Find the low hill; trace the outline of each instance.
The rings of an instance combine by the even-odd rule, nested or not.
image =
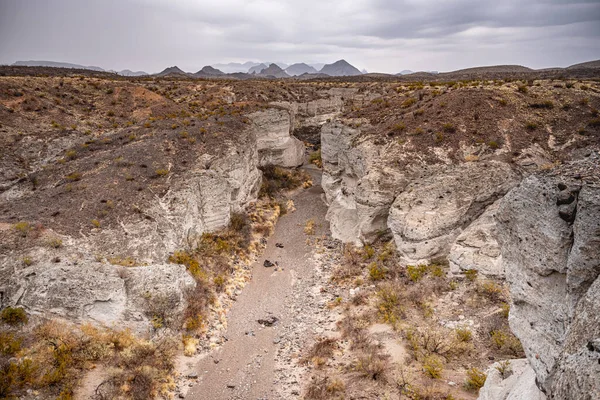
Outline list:
[[[573,69],[592,68],[600,68],[600,60],[593,60],[595,61],[591,61],[572,65],[566,68],[569,69]]]
[[[128,69],[126,69],[119,72],[118,71],[118,75],[130,77],[143,76],[149,75],[147,72],[143,71],[132,71]]]
[[[44,67],[66,68],[77,69],[86,69],[95,71],[104,72],[105,70],[99,67],[93,66],[85,66],[77,64],[59,62],[49,61],[36,61],[33,60],[29,61],[18,61],[11,65],[16,66]]]
[[[489,73],[515,73],[530,72],[534,69],[518,65],[497,65],[495,66],[486,66],[469,68],[463,69],[447,72],[449,74],[466,74]]]

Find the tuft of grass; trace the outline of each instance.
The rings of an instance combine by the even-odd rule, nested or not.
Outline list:
[[[304,233],[307,235],[314,235],[315,233],[315,223],[314,219],[310,219],[306,221],[304,228]]]
[[[401,103],[401,108],[407,108],[415,104],[417,100],[411,97],[405,100]]]
[[[322,168],[322,162],[321,151],[320,149],[316,151],[311,153],[309,156],[309,162],[315,165],[320,168]]]
[[[470,329],[464,327],[460,327],[455,329],[455,333],[458,341],[463,342],[470,342],[472,339],[472,333]]]
[[[78,172],[74,172],[70,174],[69,173],[66,177],[65,175],[65,179],[71,182],[77,181],[81,180],[82,176],[82,174]]]
[[[92,219],[91,222],[92,225],[97,228],[100,228],[100,221],[96,219]]]
[[[466,271],[465,272],[465,276],[468,280],[472,282],[476,280],[478,273],[479,272],[475,269],[470,269]]]
[[[155,172],[155,176],[158,177],[163,177],[169,174],[169,170],[167,169],[156,169]]]
[[[24,221],[20,221],[13,225],[13,229],[22,237],[26,237],[32,228],[30,224],[28,222]]]
[[[523,93],[524,94],[528,93],[528,87],[525,85],[518,85],[517,90],[519,93]]]
[[[525,123],[525,128],[529,131],[533,131],[537,129],[538,128],[538,124],[537,123],[532,121],[529,121]]]
[[[456,132],[456,128],[453,124],[449,123],[445,123],[442,127],[443,131],[449,133],[454,133]]]
[[[57,249],[62,247],[63,245],[63,240],[57,237],[52,237],[54,238],[49,239],[47,243],[47,244],[49,247]]]
[[[24,309],[19,307],[8,307],[1,311],[3,312],[0,315],[0,319],[5,323],[12,326],[16,326],[28,323],[28,318],[26,313]]]

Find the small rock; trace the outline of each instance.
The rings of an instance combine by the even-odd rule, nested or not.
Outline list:
[[[196,379],[198,378],[198,374],[194,372],[195,373],[191,373],[186,376],[191,379]]]
[[[235,385],[230,383],[230,384],[225,385],[227,386],[227,388],[234,389],[235,387]]]
[[[278,248],[284,248],[284,245],[280,243],[277,243],[274,245]]]
[[[184,399],[185,397],[186,396],[182,393],[179,393],[178,396],[179,398]]]
[[[269,260],[265,260],[263,264],[265,268],[266,266],[267,268],[275,266],[275,264],[274,264],[270,261]]]
[[[264,319],[259,319],[257,322],[262,325],[266,327],[268,327],[272,326],[277,323],[278,319],[278,318],[274,316],[270,316]]]

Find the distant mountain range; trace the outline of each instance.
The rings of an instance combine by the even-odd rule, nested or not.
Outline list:
[[[394,76],[389,74],[375,73],[368,73],[365,69],[361,71],[346,61],[340,60],[330,64],[315,64],[297,63],[290,65],[280,62],[252,62],[219,64],[207,65],[197,72],[193,73],[186,72],[175,66],[167,68],[157,74],[149,74],[143,71],[132,71],[128,69],[120,71],[106,70],[96,66],[87,66],[69,63],[50,61],[35,61],[17,61],[12,66],[44,67],[82,69],[103,72],[113,73],[123,76],[131,77],[151,75],[161,77],[183,77],[245,79],[254,78],[281,78],[298,77],[302,79],[307,79],[331,76],[333,77],[366,75],[367,76]],[[504,65],[477,67],[442,73],[435,71],[428,71],[414,72],[410,70],[403,70],[395,76],[411,75],[415,77],[420,76],[426,77],[434,75],[444,76],[448,75],[465,76],[474,74],[507,73],[523,73],[537,71],[554,71],[580,69],[593,69],[600,68],[600,60],[578,63],[565,68],[548,68],[537,70],[518,65]]]

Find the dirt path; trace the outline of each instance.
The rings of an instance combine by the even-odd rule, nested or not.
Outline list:
[[[314,256],[314,246],[307,243],[308,236],[303,232],[306,220],[315,219],[315,237],[328,232],[328,225],[325,220],[326,206],[322,198],[322,190],[320,184],[320,171],[309,167],[314,183],[312,188],[299,192],[293,199],[297,210],[284,216],[279,220],[263,254],[253,266],[253,277],[237,299],[228,316],[228,328],[224,335],[226,342],[197,365],[198,383],[186,394],[185,399],[283,399],[283,393],[299,396],[300,385],[291,374],[282,374],[282,365],[290,364],[289,353],[286,360],[280,359],[290,348],[297,347],[301,340],[299,333],[306,331],[310,323],[298,321],[299,308],[316,309],[323,307],[323,303],[310,288],[310,281],[314,279],[317,263]],[[272,326],[263,326],[257,320],[269,320],[272,316],[279,320]],[[265,260],[278,263],[279,267],[264,268],[263,264]],[[276,247],[276,243],[281,243],[283,248]],[[323,328],[317,328],[315,332],[322,332]]]

